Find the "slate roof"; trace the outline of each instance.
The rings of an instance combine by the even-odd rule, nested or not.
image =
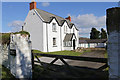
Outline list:
[[[85,40],[79,40],[79,43],[106,43],[107,41],[107,39],[89,39]]]
[[[36,9],[36,10],[43,19],[45,23],[46,22],[50,23],[52,20],[53,19],[55,18],[58,23],[58,25],[62,26],[65,21],[66,21],[69,27],[69,28],[73,28],[72,27],[74,24],[70,22],[70,21],[59,16],[53,14],[40,9]],[[76,27],[75,28],[78,30]]]
[[[65,36],[64,41],[63,39],[64,43],[66,41],[71,41],[74,35],[75,36],[75,34],[73,33],[69,33],[68,35],[68,32]],[[75,37],[75,38],[76,38],[77,37]]]

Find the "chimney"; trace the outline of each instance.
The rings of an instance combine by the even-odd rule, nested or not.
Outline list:
[[[36,9],[36,2],[34,1],[30,3],[30,10],[35,9]]]
[[[71,17],[69,16],[66,18],[64,18],[70,21],[71,23]]]

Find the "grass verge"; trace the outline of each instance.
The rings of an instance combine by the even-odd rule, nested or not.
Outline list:
[[[82,52],[69,51],[66,50],[62,51],[50,52],[42,52],[38,50],[34,50],[31,52],[36,53],[40,53],[49,54],[62,55],[75,56],[79,56],[84,53],[89,52],[91,52],[91,50],[86,50]]]
[[[9,80],[10,79],[15,80],[15,77],[10,73],[9,69],[5,68],[7,67],[2,66],[2,79],[5,80]]]

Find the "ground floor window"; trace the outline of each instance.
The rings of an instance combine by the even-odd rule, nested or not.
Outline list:
[[[72,41],[68,41],[64,42],[64,47],[71,47],[72,45]]]
[[[53,38],[53,46],[56,46],[56,38]]]

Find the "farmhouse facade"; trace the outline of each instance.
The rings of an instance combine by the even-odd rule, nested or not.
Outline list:
[[[71,22],[71,18],[70,16],[64,19],[65,18],[60,17],[45,11],[41,10],[37,8],[36,7],[36,2],[31,2],[30,5],[30,9],[28,14],[24,22],[23,29],[24,30],[30,33],[30,39],[32,42],[32,49],[41,50],[39,51],[46,52],[58,51],[67,50],[72,50],[77,48],[79,43],[78,34],[78,30],[74,24],[72,23]]]

